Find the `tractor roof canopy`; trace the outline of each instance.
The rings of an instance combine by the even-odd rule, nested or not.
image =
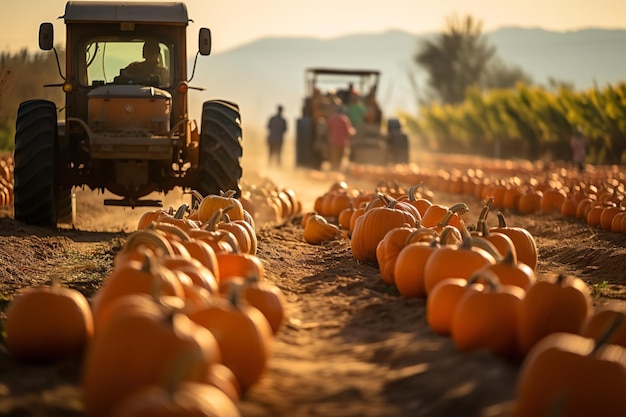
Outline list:
[[[103,22],[155,23],[160,24],[187,25],[189,21],[187,10],[185,4],[180,2],[143,2],[137,3],[110,1],[70,1],[66,3],[65,13],[62,17],[66,23]]]
[[[306,70],[313,74],[320,74],[331,75],[335,74],[340,75],[354,75],[358,76],[379,75],[381,71],[377,70],[355,69],[348,69],[326,68],[310,68]]]

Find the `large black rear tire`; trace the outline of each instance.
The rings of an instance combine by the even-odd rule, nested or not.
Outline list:
[[[241,195],[240,180],[242,176],[241,158],[242,154],[242,133],[241,118],[238,106],[233,103],[222,100],[211,100],[203,104],[200,140],[200,164],[201,178],[197,190],[204,196],[211,194],[218,194],[222,191],[234,190],[236,198]]]
[[[29,224],[51,227],[57,227],[58,197],[55,181],[55,162],[57,150],[57,119],[56,106],[53,102],[45,100],[31,100],[21,103],[18,109],[16,124],[14,160],[14,215],[16,220]]]

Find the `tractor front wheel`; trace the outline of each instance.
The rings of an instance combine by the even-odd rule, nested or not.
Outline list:
[[[16,220],[29,224],[51,227],[56,227],[58,208],[58,194],[55,185],[55,167],[57,136],[57,116],[55,103],[45,100],[30,100],[21,103],[18,109],[16,124],[14,160],[14,216]]]

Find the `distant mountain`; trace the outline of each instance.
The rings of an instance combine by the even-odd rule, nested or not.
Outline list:
[[[379,99],[386,114],[392,114],[400,110],[412,112],[416,111],[415,100],[408,74],[413,74],[420,90],[426,86],[426,73],[414,64],[413,59],[421,42],[438,34],[417,35],[401,31],[389,31],[384,33],[355,35],[325,40],[309,38],[265,38],[206,58],[200,57],[192,85],[208,87],[204,93],[190,92],[194,108],[203,100],[210,98],[229,99],[240,104],[243,122],[248,128],[263,129],[266,120],[279,102],[285,106],[286,115],[293,125],[300,112],[304,93],[304,73],[306,68],[323,66],[345,68],[377,69],[382,71]],[[626,81],[626,30],[589,29],[567,32],[553,32],[540,29],[504,28],[496,31],[484,33],[490,43],[496,47],[498,56],[507,64],[520,66],[538,84],[547,85],[549,78],[571,83],[578,89],[583,89]]]

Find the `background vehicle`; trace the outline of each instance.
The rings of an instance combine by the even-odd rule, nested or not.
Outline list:
[[[233,189],[240,195],[242,131],[238,104],[223,100],[210,100],[203,103],[200,126],[189,116],[188,95],[190,89],[204,90],[187,84],[193,76],[188,77],[186,31],[189,20],[185,3],[138,3],[70,1],[66,5],[63,17],[66,25],[66,59],[64,76],[59,63],[59,72],[64,81],[49,87],[61,87],[66,94],[64,116],[59,122],[57,106],[51,101],[36,99],[20,103],[17,116],[15,140],[15,194],[14,205],[15,219],[26,223],[48,226],[73,222],[75,210],[73,188],[86,186],[93,190],[107,190],[121,198],[104,200],[104,204],[126,206],[160,206],[162,201],[143,198],[154,191],[166,193],[175,187],[198,190],[202,195]],[[140,81],[124,76],[122,69],[131,62],[142,60],[142,48],[145,42],[155,42],[159,44],[160,63],[167,68],[167,74]],[[55,50],[52,23],[41,23],[39,35],[39,47],[44,50]],[[197,55],[209,55],[211,50],[211,31],[202,27],[197,35],[199,42]]]
[[[335,105],[347,105],[351,87],[368,111],[364,122],[357,130],[357,134],[351,139],[350,152],[350,161],[355,163],[383,165],[393,163],[408,163],[408,139],[398,119],[394,118],[387,119],[385,129],[383,129],[383,115],[377,98],[377,94],[381,71],[373,70],[321,68],[310,68],[305,71],[306,96],[303,103],[302,114],[297,120],[296,145],[296,165],[315,169],[319,169],[326,158],[324,148],[326,140],[323,136],[323,125]]]

